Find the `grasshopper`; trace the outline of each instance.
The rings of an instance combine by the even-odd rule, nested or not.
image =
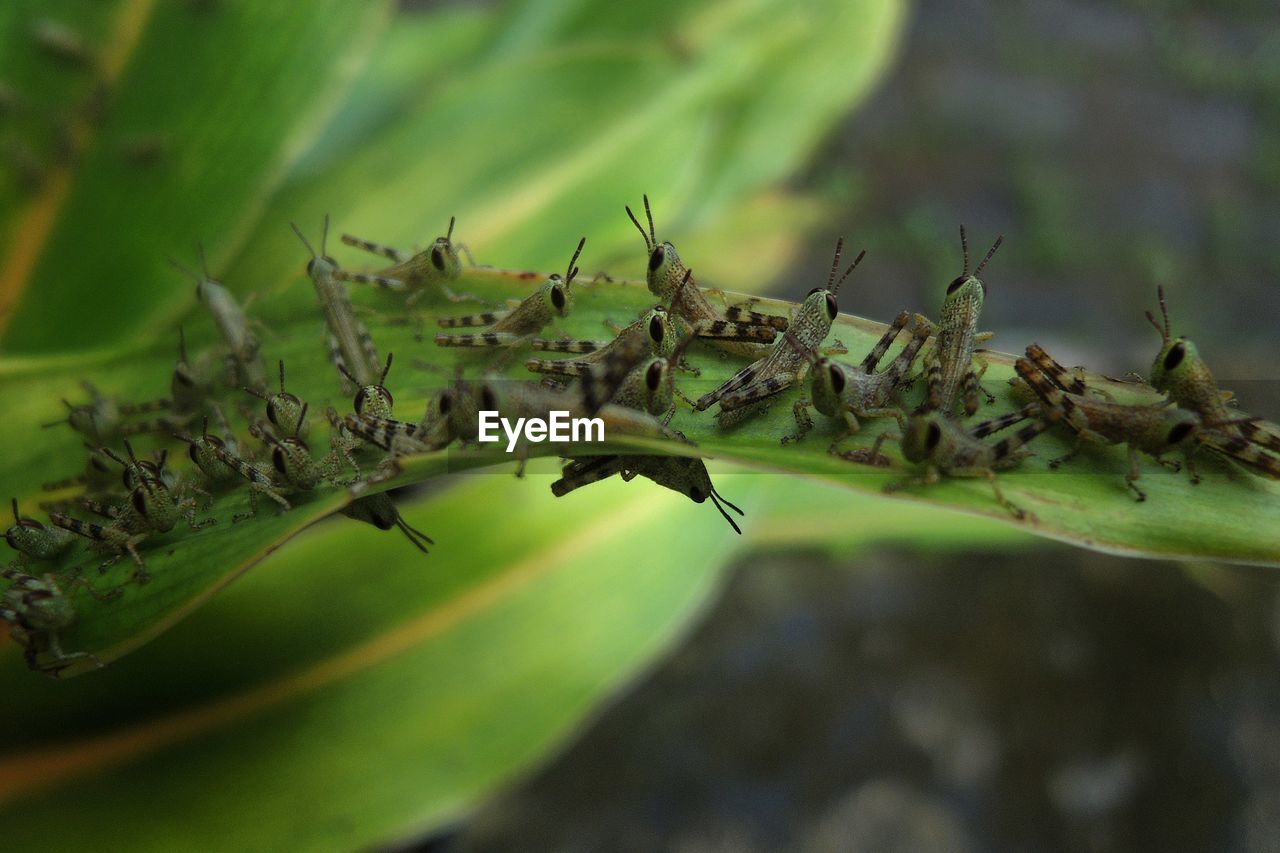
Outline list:
[[[934,346],[926,356],[925,365],[927,395],[921,411],[939,411],[952,415],[958,397],[963,396],[965,415],[972,415],[978,410],[980,381],[987,368],[986,361],[976,354],[976,345],[991,339],[995,333],[978,331],[978,322],[985,298],[986,286],[978,277],[1003,242],[1003,235],[998,237],[980,264],[970,273],[966,232],[963,224],[960,228],[963,260],[962,274],[948,285],[941,312],[940,323],[933,326]]]
[[[291,223],[293,230],[312,256],[305,269],[315,288],[324,317],[327,333],[327,342],[330,358],[344,376],[343,393],[352,393],[354,388],[372,384],[381,366],[376,347],[368,330],[358,319],[342,281],[346,280],[338,265],[326,252],[329,217],[325,215],[320,254],[317,254],[296,223]]]
[[[393,354],[389,353],[384,368],[376,383],[361,386],[354,396],[353,405],[356,419],[390,420],[393,414],[394,398],[385,385],[385,380],[392,364]],[[329,407],[325,413],[331,425],[330,444],[331,453],[341,454],[357,473],[358,480],[360,469],[354,453],[365,446],[367,440],[348,427],[333,408]],[[356,379],[340,367],[350,382],[355,383]]]
[[[554,273],[532,294],[516,305],[512,310],[442,318],[437,321],[443,328],[485,327],[483,332],[460,334],[438,333],[435,337],[435,344],[446,347],[484,347],[513,346],[524,342],[550,324],[569,315],[572,305],[572,285],[579,272],[576,263],[585,244],[585,236],[580,241],[569,263],[564,277]]]
[[[221,409],[215,406],[215,415],[219,421],[223,436],[211,435],[208,430],[209,420],[207,415],[203,417],[201,434],[195,437],[178,433],[173,436],[188,445],[188,456],[202,474],[206,484],[212,489],[234,482],[240,473],[235,467],[224,460],[229,456],[238,458],[239,449],[237,441],[231,432]]]
[[[1027,518],[1026,512],[1004,496],[997,481],[997,471],[1014,467],[1031,454],[1024,446],[1048,428],[1060,415],[1055,411],[1046,412],[1044,418],[1039,404],[1029,403],[1020,410],[965,428],[948,416],[936,411],[914,414],[908,420],[900,440],[903,454],[909,462],[924,466],[923,475],[886,485],[885,492],[890,493],[914,485],[932,485],[940,482],[943,475],[964,478],[986,478],[990,484],[996,501],[1018,519]],[[1034,418],[1015,433],[993,444],[986,444],[981,439],[1029,418]],[[869,456],[876,459],[880,442],[890,435],[886,433],[878,437]],[[854,454],[845,454],[847,458],[854,458]]]
[[[85,441],[84,446],[88,451],[85,468],[81,474],[58,481],[45,482],[41,486],[42,491],[58,491],[76,486],[83,486],[87,494],[101,494],[111,491],[117,483],[116,473],[108,463],[109,459],[101,449]]]
[[[230,476],[237,476],[245,480],[249,488],[249,511],[233,514],[232,523],[237,523],[247,518],[256,517],[259,509],[258,500],[259,495],[264,495],[277,503],[283,512],[290,510],[292,505],[280,492],[282,488],[271,473],[247,461],[239,456],[236,448],[229,443],[208,435],[207,430],[201,438],[190,439],[190,456],[207,478],[215,484]]]
[[[11,583],[0,599],[0,619],[9,623],[12,637],[24,647],[24,658],[29,669],[57,677],[62,670],[79,660],[90,660],[100,669],[104,664],[90,652],[65,652],[61,645],[60,633],[72,625],[76,618],[75,608],[51,573],[38,577],[11,567],[0,569],[0,577]],[[79,577],[75,582],[86,587],[97,600],[110,600],[121,594],[119,589],[106,594],[100,593],[86,579]],[[42,653],[52,658],[44,662],[39,661]]]
[[[179,326],[179,356],[171,376],[168,412],[156,420],[130,424],[130,432],[171,432],[185,426],[203,413],[211,391],[210,383],[191,364],[187,355],[184,330]]]
[[[136,549],[137,545],[153,534],[162,534],[171,531],[179,519],[184,519],[191,530],[198,530],[217,522],[213,519],[207,519],[199,523],[195,522],[195,501],[191,498],[176,500],[162,480],[139,462],[131,446],[126,442],[129,459],[138,478],[138,484],[131,492],[128,501],[113,512],[114,522],[105,526],[87,522],[56,512],[50,512],[50,519],[54,525],[91,540],[109,550],[116,552],[116,556],[105,564],[104,568],[126,553],[132,557],[138,568],[134,576],[139,583],[145,583],[149,578],[145,571],[145,563]]]
[[[23,564],[54,561],[66,552],[76,539],[72,534],[59,528],[46,526],[34,518],[20,516],[17,499],[10,499],[15,523],[5,532],[5,542],[19,554],[19,562]]]
[[[804,379],[812,357],[829,333],[839,310],[836,296],[840,286],[866,255],[862,251],[837,280],[844,241],[842,237],[837,244],[826,287],[813,288],[800,305],[793,310],[788,329],[767,354],[740,370],[718,388],[698,399],[694,407],[701,412],[718,401],[720,405],[717,421],[723,428],[758,410],[792,385]],[[837,341],[826,352],[846,352],[844,346]]]
[[[389,452],[392,458],[442,449],[455,440],[465,443],[475,440],[478,430],[478,411],[497,409],[497,398],[487,384],[464,380],[459,375],[451,385],[429,399],[423,419],[417,424],[385,418],[377,418],[367,415],[348,415],[344,421],[345,428],[356,436]]]
[[[786,331],[787,318],[754,312],[738,306],[727,307],[723,315],[714,308],[692,278],[692,271],[684,264],[672,243],[657,240],[649,200],[645,194],[644,203],[648,226],[646,231],[628,205],[626,212],[644,240],[649,254],[646,280],[649,291],[668,306],[671,313],[687,322],[700,336],[721,339],[712,342],[724,352],[756,358],[765,353],[776,332]],[[756,327],[753,333],[748,327]]]
[[[1207,432],[1205,436],[1209,444],[1229,442],[1235,447],[1241,441],[1280,454],[1280,426],[1240,415],[1232,411],[1227,404],[1233,397],[1232,392],[1220,390],[1212,373],[1201,357],[1195,344],[1184,337],[1172,337],[1163,287],[1159,287],[1157,292],[1163,323],[1158,322],[1149,310],[1145,316],[1162,336],[1162,347],[1153,363],[1150,383],[1156,390],[1166,393],[1174,403],[1199,415]]]
[[[242,307],[222,282],[212,277],[209,271],[203,243],[198,248],[203,274],[198,273],[170,258],[170,264],[196,281],[196,296],[210,313],[227,350],[227,362],[233,385],[263,391],[266,386],[266,371],[261,352],[260,342],[254,333]]]
[[[1085,395],[1087,386],[1036,344],[1027,346],[1025,358],[1019,358],[1014,365],[1016,373],[1042,401],[1045,411],[1055,413],[1077,436],[1076,445],[1068,455],[1049,461],[1052,469],[1077,455],[1086,443],[1098,445],[1126,444],[1130,466],[1125,476],[1126,484],[1138,501],[1144,501],[1147,495],[1135,484],[1140,475],[1138,452],[1147,453],[1161,463],[1177,469],[1181,466],[1161,459],[1164,454],[1179,448],[1186,453],[1187,468],[1193,483],[1200,482],[1191,458],[1202,421],[1194,412],[1165,405],[1130,405],[1094,399]]]
[[[819,359],[813,365],[809,399],[798,400],[792,408],[798,432],[782,437],[783,444],[802,440],[814,425],[808,409],[814,407],[822,414],[843,423],[846,431],[832,442],[830,449],[834,451],[840,441],[858,432],[861,418],[892,416],[903,430],[906,425],[904,413],[897,405],[898,394],[913,381],[908,375],[915,358],[931,333],[931,327],[923,324],[917,325],[908,343],[883,372],[875,373],[877,366],[897,336],[907,325],[909,318],[908,312],[901,312],[881,338],[860,364],[856,366],[825,358]]]
[[[315,488],[324,480],[336,486],[342,487],[351,486],[360,475],[357,467],[355,479],[341,480],[336,477],[342,462],[342,454],[332,451],[317,463],[308,446],[301,437],[309,405],[304,403],[298,415],[292,434],[281,438],[252,425],[250,431],[272,447],[271,459],[275,473],[272,486],[278,492],[292,493],[308,492]]]
[[[299,397],[285,390],[285,367],[282,359],[278,362],[279,374],[279,393],[268,394],[246,387],[245,391],[265,402],[267,419],[274,428],[290,428],[284,425],[293,425],[295,430],[301,430],[299,437],[305,437],[310,429],[300,414],[306,406]]]
[[[358,498],[340,511],[350,518],[370,524],[381,530],[389,530],[394,527],[399,529],[415,548],[424,553],[428,553],[427,545],[435,545],[434,540],[408,524],[403,518],[389,495],[384,492]]]
[[[429,248],[411,256],[398,250],[345,234],[341,238],[343,243],[387,258],[394,264],[374,274],[363,274],[336,270],[335,275],[339,280],[370,284],[396,291],[409,293],[406,305],[411,305],[434,285],[453,303],[468,299],[479,301],[475,296],[455,294],[446,284],[460,277],[462,266],[460,252],[467,254],[472,267],[475,263],[466,245],[451,242],[456,218],[451,217],[446,235],[437,238]]]
[[[67,418],[43,424],[46,429],[64,423],[96,445],[110,444],[124,436],[146,431],[148,425],[126,424],[122,420],[128,416],[162,411],[170,407],[171,401],[163,399],[134,404],[121,404],[103,395],[90,382],[84,381],[80,383],[91,399],[88,404],[73,404],[65,399],[61,401],[68,411]]]
[[[627,482],[639,474],[660,485],[684,495],[696,503],[703,503],[709,498],[736,533],[741,534],[741,529],[726,510],[726,506],[740,515],[745,515],[741,509],[727,500],[715,490],[703,460],[697,457],[646,455],[631,456],[598,456],[572,460],[563,468],[561,478],[551,485],[552,493],[558,498],[582,487],[618,474]]]
[[[615,338],[610,341],[580,340],[552,340],[536,338],[530,342],[533,350],[579,354],[581,358],[559,359],[530,358],[524,363],[529,371],[565,376],[582,376],[589,372],[592,366],[609,357],[613,350],[634,337],[646,342],[650,353],[655,356],[666,357],[675,349],[677,334],[666,309],[659,304],[646,311],[635,321],[617,331]]]

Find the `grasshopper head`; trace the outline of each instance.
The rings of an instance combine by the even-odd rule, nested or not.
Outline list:
[[[456,219],[451,217],[448,230],[445,236],[438,237],[427,251],[428,258],[433,269],[443,278],[451,280],[456,278],[461,274],[462,262],[456,246],[452,243],[451,239]]]
[[[910,462],[919,463],[929,460],[937,449],[943,438],[942,416],[937,412],[913,416],[909,419],[901,441],[901,446],[904,457]]]
[[[847,383],[844,371],[838,364],[830,359],[823,358],[815,362],[811,370],[811,400],[818,411],[825,415],[833,416],[837,413],[842,395]]]
[[[960,231],[962,247],[963,266],[961,274],[948,285],[943,307],[943,316],[947,315],[949,309],[953,309],[957,306],[967,304],[971,307],[972,316],[976,316],[983,306],[987,286],[978,276],[988,263],[1002,244],[1003,236],[999,236],[993,244],[984,258],[972,272],[969,271],[969,257],[965,227],[961,224]]]
[[[558,274],[552,274],[543,284],[541,288],[541,296],[544,306],[552,317],[564,318],[570,313],[572,305],[572,295],[569,283]]]

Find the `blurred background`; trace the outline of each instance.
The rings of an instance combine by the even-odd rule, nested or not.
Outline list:
[[[1142,317],[1165,285],[1175,334],[1189,334],[1246,409],[1280,419],[1273,372],[1280,291],[1280,11],[1271,0],[921,0],[793,5],[749,0],[677,4],[409,2],[355,15],[336,32],[302,30],[240,67],[227,45],[260,41],[272,29],[230,0],[10,5],[0,17],[28,53],[33,22],[54,14],[81,35],[122,33],[135,18],[145,47],[174,43],[153,69],[122,65],[123,97],[94,136],[93,83],[66,44],[43,44],[57,70],[31,75],[0,55],[0,137],[6,155],[0,307],[5,358],[94,351],[164,336],[193,306],[162,260],[206,239],[213,265],[241,295],[298,278],[299,251],[282,223],[332,212],[343,229],[391,243],[425,242],[452,216],[482,262],[543,269],[560,265],[567,236],[588,227],[591,269],[639,277],[644,254],[621,208],[650,193],[659,223],[708,285],[798,298],[823,278],[836,235],[868,248],[867,263],[841,302],[845,311],[885,321],[903,308],[932,314],[959,267],[958,223],[977,247],[1006,236],[988,272],[984,323],[1003,352],[1037,339],[1061,358],[1115,375],[1148,369],[1160,339]],[[197,748],[245,757],[243,809],[285,810],[291,774],[331,775],[342,809],[317,795],[305,847],[437,850],[1275,850],[1280,844],[1280,587],[1273,570],[1112,558],[922,511],[883,535],[873,529],[884,504],[822,492],[805,510],[829,529],[779,548],[764,537],[737,551],[691,538],[687,588],[648,599],[619,658],[582,664],[599,635],[577,629],[572,608],[545,604],[560,650],[481,698],[511,713],[468,726],[466,707],[418,689],[433,672],[400,673],[381,703],[418,731],[443,719],[457,755],[391,736],[367,748],[369,765],[401,756],[376,804],[339,791],[345,769],[321,752],[293,767],[279,760],[275,738],[219,730]],[[9,691],[40,711],[5,718],[19,748],[44,747],[236,693],[236,656],[290,659],[263,639],[343,621],[332,596],[377,599],[355,574],[375,564],[403,582],[432,583],[362,532],[325,524],[274,556],[182,626],[87,685],[28,685]],[[108,775],[19,804],[6,821],[57,814],[68,797],[88,828],[114,819],[83,804],[107,786],[163,795],[155,766],[125,762]],[[30,222],[68,174],[82,174],[39,254],[24,253]],[[555,704],[553,685],[590,683],[515,747],[499,735],[514,719]],[[497,673],[526,634],[452,638]],[[340,538],[378,555],[328,580],[313,565]],[[282,739],[325,717],[330,697],[321,691],[273,720]],[[676,591],[683,567],[650,565],[634,536],[626,570]],[[226,808],[193,824],[226,846],[250,821]],[[32,108],[43,85],[66,87],[56,110]],[[461,756],[482,753],[494,763],[475,774]],[[372,706],[347,716],[383,726]],[[245,615],[260,597],[287,604]],[[203,768],[179,751],[160,758]]]

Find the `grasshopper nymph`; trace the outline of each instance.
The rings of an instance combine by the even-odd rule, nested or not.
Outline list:
[[[1149,310],[1145,316],[1162,336],[1162,348],[1153,362],[1150,383],[1156,390],[1163,392],[1178,406],[1196,412],[1201,418],[1204,427],[1212,433],[1204,435],[1211,447],[1226,440],[1237,445],[1242,442],[1280,454],[1280,425],[1271,424],[1232,411],[1227,404],[1233,397],[1232,393],[1220,389],[1214,376],[1200,355],[1195,344],[1186,337],[1172,337],[1164,290],[1160,287],[1157,295],[1164,324],[1159,323]]]
[[[723,427],[728,426],[757,411],[779,394],[804,378],[813,355],[818,351],[831,329],[839,310],[836,296],[840,286],[866,255],[862,251],[837,280],[843,247],[842,237],[837,243],[832,266],[826,286],[814,288],[793,312],[788,329],[767,354],[736,373],[718,388],[698,399],[695,408],[702,411],[719,401],[721,407],[716,420]],[[837,341],[824,352],[846,352],[844,346]]]
[[[446,235],[437,238],[429,248],[412,256],[393,248],[345,234],[340,237],[343,243],[387,258],[394,264],[374,274],[366,274],[338,271],[334,274],[340,280],[371,284],[396,291],[410,293],[406,305],[411,305],[434,285],[449,301],[478,300],[475,296],[455,294],[446,284],[460,277],[462,266],[459,251],[467,254],[471,264],[475,265],[466,246],[451,242],[456,218],[451,217]]]
[[[222,282],[212,277],[208,268],[204,247],[201,243],[198,248],[203,274],[190,270],[171,257],[170,264],[196,281],[196,296],[212,316],[227,350],[227,360],[234,378],[232,384],[261,391],[266,388],[266,374],[259,340],[252,330],[242,307]]]
[[[1015,361],[1015,371],[1040,399],[1046,412],[1053,413],[1077,435],[1076,445],[1068,455],[1050,461],[1050,467],[1054,468],[1077,455],[1086,443],[1097,445],[1126,444],[1130,468],[1125,476],[1126,484],[1138,501],[1144,501],[1147,495],[1135,484],[1140,475],[1137,455],[1139,451],[1149,454],[1159,462],[1177,468],[1177,463],[1165,462],[1162,458],[1165,453],[1179,448],[1185,451],[1188,470],[1194,483],[1200,481],[1190,461],[1201,426],[1200,418],[1194,412],[1165,405],[1130,405],[1095,399],[1085,395],[1084,383],[1051,357],[1037,343],[1026,347],[1026,357]]]
[[[925,358],[927,393],[922,410],[939,412],[952,416],[958,398],[963,396],[965,415],[974,415],[979,405],[980,381],[987,367],[986,361],[976,354],[976,345],[992,338],[994,333],[978,331],[978,322],[985,298],[986,286],[978,277],[1002,243],[1003,236],[998,237],[982,261],[970,274],[966,231],[962,224],[960,231],[963,259],[963,273],[949,284],[943,304],[939,323],[933,327],[934,345]]]
[[[343,393],[352,393],[355,387],[372,384],[381,367],[376,348],[368,330],[358,319],[342,281],[343,276],[336,262],[326,254],[329,218],[326,214],[322,233],[321,250],[319,256],[296,224],[291,222],[292,229],[312,256],[305,269],[315,288],[325,321],[330,358],[343,374],[355,378],[349,381],[343,378]]]
[[[884,490],[891,493],[915,484],[932,485],[941,481],[943,475],[964,478],[985,478],[990,484],[996,501],[1018,519],[1024,519],[1028,513],[1004,496],[997,481],[997,471],[1014,467],[1031,454],[1024,446],[1048,428],[1058,415],[1054,412],[1041,419],[1041,408],[1032,402],[1020,410],[965,428],[938,411],[911,415],[901,438],[902,452],[907,461],[924,466],[924,473],[912,479],[888,484]],[[1015,433],[993,444],[982,442],[983,438],[1029,418],[1034,418]],[[887,433],[879,436],[871,452],[872,459],[877,456],[878,446]]]
[[[792,407],[798,431],[781,439],[783,444],[803,439],[814,424],[807,410],[811,405],[822,414],[841,422],[846,430],[831,443],[832,451],[845,438],[859,432],[861,418],[890,416],[898,420],[900,428],[905,429],[905,415],[897,405],[898,395],[913,381],[909,374],[910,368],[931,331],[928,325],[917,325],[909,342],[884,371],[876,374],[877,366],[897,336],[907,326],[909,315],[902,311],[860,365],[855,366],[825,358],[817,360],[813,365],[809,399],[798,400]]]
[[[764,354],[778,331],[786,331],[787,318],[754,312],[735,306],[728,307],[723,314],[713,308],[706,296],[693,280],[691,270],[684,264],[672,243],[658,240],[647,194],[643,200],[649,229],[642,226],[630,208],[626,206],[626,212],[644,240],[649,254],[646,276],[648,289],[664,303],[672,314],[684,320],[697,335],[711,339],[711,343],[724,352],[756,358]]]
[[[554,273],[533,293],[510,310],[438,319],[439,325],[444,328],[485,327],[481,332],[461,334],[438,333],[435,337],[435,344],[446,347],[484,347],[513,346],[525,342],[548,325],[568,316],[572,306],[572,285],[579,272],[576,263],[585,244],[583,236],[570,260],[564,277]]]

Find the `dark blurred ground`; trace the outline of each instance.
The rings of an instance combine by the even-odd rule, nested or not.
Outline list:
[[[854,569],[811,556],[762,555],[737,569],[724,596],[689,642],[592,724],[561,758],[488,805],[457,835],[435,841],[435,850],[901,850],[1273,850],[1280,842],[1280,629],[1276,575],[1269,570],[1195,570],[1055,548],[1034,555],[987,554],[924,557],[901,553],[867,555]]]
[[[1053,548],[1017,556],[961,553],[944,559],[882,553],[846,567],[805,555],[762,557],[738,568],[727,592],[689,642],[597,720],[558,759],[485,807],[465,826],[426,845],[451,850],[1280,850],[1280,574],[1262,570],[1174,566]],[[1274,372],[1280,344],[1280,5],[1273,0],[925,1],[919,4],[900,62],[877,96],[847,121],[800,184],[844,210],[831,229],[873,249],[843,308],[885,319],[904,307],[933,312],[960,263],[956,224],[965,221],[979,253],[1002,231],[1007,243],[990,268],[985,327],[999,331],[993,347],[1010,352],[1038,339],[1063,358],[1112,373],[1146,371],[1160,341],[1142,317],[1159,282],[1169,289],[1175,332],[1191,335],[1248,408],[1280,417]],[[801,294],[825,274],[831,234],[816,234],[802,270],[779,288]]]

